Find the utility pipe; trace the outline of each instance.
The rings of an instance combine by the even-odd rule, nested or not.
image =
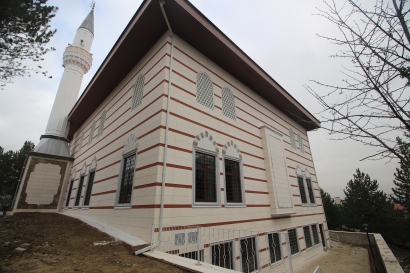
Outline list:
[[[171,48],[169,70],[168,92],[167,101],[166,122],[164,147],[163,166],[162,176],[161,195],[160,204],[159,227],[159,232],[158,241],[152,245],[152,240],[149,246],[139,250],[135,252],[135,255],[138,255],[147,251],[152,250],[160,244],[162,236],[163,222],[164,198],[165,189],[166,173],[167,167],[166,169],[167,158],[168,138],[169,124],[170,102],[171,95],[172,75],[173,46],[174,36],[163,6],[166,2],[164,0],[160,0],[159,3],[170,33],[171,37]]]

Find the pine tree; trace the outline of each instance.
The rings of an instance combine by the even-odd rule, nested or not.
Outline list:
[[[332,198],[329,193],[325,192],[321,187],[320,191],[322,202],[324,209],[327,222],[328,228],[332,230],[339,228],[340,224],[340,210],[339,205],[335,204],[334,200]]]
[[[369,225],[369,232],[381,233],[386,238],[391,236],[394,228],[394,222],[391,218],[394,213],[393,205],[382,191],[378,190],[379,186],[377,180],[371,180],[369,175],[361,172],[359,168],[354,175],[354,179],[349,181],[344,191],[346,198],[342,205],[343,223],[347,228],[354,229],[359,229],[363,231],[363,224],[365,223]]]
[[[402,161],[400,161],[400,169],[396,167],[396,172],[394,173],[395,179],[393,182],[396,187],[391,189],[395,196],[392,197],[394,203],[399,204],[405,207],[408,213],[410,209],[410,166],[406,164]],[[406,143],[405,141],[398,137],[397,139],[397,143],[399,147],[400,152],[403,156],[407,158],[408,163],[410,159],[410,143]],[[409,137],[408,133],[406,136]]]

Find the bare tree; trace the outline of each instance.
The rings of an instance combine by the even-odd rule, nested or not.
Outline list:
[[[375,154],[369,155],[362,159],[390,159],[396,158],[410,166],[408,159],[401,154],[397,144],[396,137],[400,137],[410,132],[410,41],[410,35],[408,26],[409,14],[409,7],[407,0],[375,1],[373,6],[369,9],[356,1],[348,0],[343,2],[332,0],[325,3],[327,10],[319,9],[319,15],[336,25],[340,32],[336,37],[319,36],[341,47],[340,52],[330,57],[347,59],[352,63],[349,67],[344,66],[342,72],[344,78],[340,86],[313,81],[316,87],[304,86],[318,101],[323,108],[319,113],[324,129],[328,130],[333,139],[343,140],[350,139],[378,148]],[[316,90],[325,88],[325,94],[320,94]]]

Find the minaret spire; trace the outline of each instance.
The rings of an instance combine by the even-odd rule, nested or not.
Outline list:
[[[69,129],[68,114],[76,103],[81,86],[83,75],[87,73],[91,67],[92,63],[92,56],[90,51],[94,37],[94,4],[93,7],[85,19],[77,30],[73,43],[67,47],[63,55],[63,65],[65,69],[59,86],[52,110],[50,115],[45,134],[40,137],[40,142],[36,147],[35,152],[66,157],[70,157],[67,137]]]

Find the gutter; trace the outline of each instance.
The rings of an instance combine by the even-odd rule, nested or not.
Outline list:
[[[166,22],[171,36],[171,47],[170,58],[169,71],[168,92],[167,101],[166,122],[164,147],[163,164],[162,180],[161,189],[160,210],[159,221],[159,232],[158,241],[155,243],[153,243],[151,238],[151,243],[149,246],[139,250],[135,252],[135,255],[138,255],[147,251],[152,250],[160,245],[162,237],[163,221],[164,200],[165,186],[166,176],[166,172],[168,141],[169,122],[170,104],[171,93],[172,75],[173,46],[174,36],[163,6],[166,2],[164,0],[160,0],[159,3]]]

